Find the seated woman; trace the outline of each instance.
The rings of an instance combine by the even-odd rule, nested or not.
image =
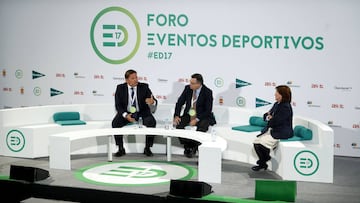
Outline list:
[[[272,108],[268,112],[263,115],[264,120],[268,122],[267,125],[261,132],[254,141],[254,148],[259,158],[257,162],[258,165],[252,167],[252,170],[257,171],[262,169],[267,170],[268,165],[265,163],[271,159],[270,154],[270,150],[276,148],[280,138],[281,139],[285,139],[289,138],[293,136],[293,130],[292,126],[293,114],[292,108],[290,103],[291,101],[291,91],[289,87],[285,85],[281,85],[276,87],[275,96],[276,101]]]

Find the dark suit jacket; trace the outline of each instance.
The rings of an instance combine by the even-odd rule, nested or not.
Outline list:
[[[138,113],[140,117],[146,117],[152,114],[151,113],[149,106],[145,103],[145,99],[151,97],[152,93],[150,89],[149,88],[148,84],[139,82],[137,86],[137,100],[139,108]],[[124,84],[119,84],[116,89],[115,98],[115,105],[118,115],[121,116],[125,112],[129,113],[127,110],[129,98],[128,90],[128,86],[127,83],[122,83]]]
[[[197,115],[196,116],[199,120],[206,119],[211,119],[212,115],[213,99],[212,92],[209,88],[204,85],[202,85],[202,87],[196,102],[196,111]],[[187,114],[191,107],[191,106],[193,91],[194,90],[190,89],[190,85],[186,85],[182,93],[178,99],[175,108],[174,116],[180,116],[181,110],[183,105],[185,104],[184,114],[185,113]]]
[[[272,116],[272,119],[269,120],[267,126],[262,130],[261,134],[265,133],[270,127],[272,129],[270,133],[271,133],[272,137],[276,139],[286,139],[292,137],[293,137],[293,125],[292,127],[293,113],[292,108],[290,103],[284,102],[278,103],[276,102],[273,106],[269,112]],[[270,114],[266,113],[263,116],[264,120],[266,120],[266,117]]]

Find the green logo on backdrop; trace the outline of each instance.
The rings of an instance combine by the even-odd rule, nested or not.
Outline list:
[[[255,104],[256,102],[256,108],[264,106],[271,104],[272,103],[259,98],[256,98]]]
[[[37,72],[33,70],[32,73],[32,79],[36,79],[42,77],[44,77],[46,75],[39,72]]]
[[[236,98],[236,104],[240,107],[245,107],[246,103],[246,99],[243,97],[240,96]]]
[[[39,87],[34,87],[33,92],[35,96],[40,96],[41,94],[41,88]]]
[[[15,76],[17,79],[21,79],[23,76],[23,71],[19,69],[15,71]]]
[[[110,7],[105,9],[104,9],[97,14],[92,23],[90,34],[90,38],[92,46],[96,54],[103,60],[108,63],[113,64],[121,64],[126,62],[130,60],[136,53],[139,48],[141,36],[140,29],[139,25],[135,17],[127,10],[123,8],[119,7]]]
[[[50,95],[51,97],[56,96],[62,94],[63,94],[63,92],[53,88],[50,88]]]
[[[217,77],[216,79],[215,77],[214,83],[216,87],[222,87],[224,84],[224,79],[219,77]]]
[[[236,79],[236,88],[239,88],[251,85],[251,83],[238,79]]]
[[[298,173],[304,176],[310,176],[316,173],[319,167],[319,160],[317,156],[314,152],[307,150],[305,150],[298,153],[297,153],[294,159],[294,167]]]
[[[9,149],[14,152],[18,152],[22,150],[25,146],[25,138],[21,131],[17,130],[12,130],[8,132],[6,139],[6,143]]]

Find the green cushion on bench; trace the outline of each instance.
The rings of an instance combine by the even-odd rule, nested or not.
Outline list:
[[[264,127],[267,125],[267,122],[262,119],[264,118],[256,116],[251,116],[249,120],[250,125]]]
[[[53,115],[53,120],[54,118],[55,123],[62,125],[83,125],[87,122],[80,120],[80,116],[79,112],[58,112]]]
[[[244,125],[242,126],[238,126],[232,127],[232,130],[234,130],[246,132],[253,132],[260,131],[264,128],[263,127],[250,125]]]
[[[272,180],[256,180],[255,191],[255,200],[278,201],[296,202],[295,201],[297,193],[297,186],[296,181],[273,180]]]
[[[299,126],[295,126],[294,131],[294,136],[296,136],[302,138],[302,140],[311,140],[312,138],[312,131],[309,129],[303,126],[297,125]]]
[[[298,125],[294,127],[294,136],[290,138],[281,140],[282,141],[299,141],[308,140],[312,140],[312,131],[304,126]]]
[[[268,123],[264,121],[262,117],[255,116],[251,116],[249,119],[249,125],[245,125],[232,127],[232,130],[236,130],[246,132],[252,132],[261,131],[267,124]]]
[[[56,112],[58,113],[54,113],[53,117],[54,121],[73,120],[78,120],[80,119],[80,115],[79,112]]]

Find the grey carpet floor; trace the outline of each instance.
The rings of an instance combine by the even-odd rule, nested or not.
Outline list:
[[[135,186],[130,187],[122,186],[103,186],[84,182],[75,178],[74,173],[77,169],[97,163],[106,162],[106,154],[98,154],[96,155],[78,155],[72,157],[72,166],[73,170],[69,171],[63,170],[49,169],[49,162],[48,158],[29,159],[15,158],[0,156],[0,176],[6,176],[10,175],[10,165],[30,166],[48,170],[50,174],[50,178],[38,182],[44,184],[85,188],[146,194],[165,196],[169,193],[170,184],[163,184],[152,186]],[[360,203],[360,158],[340,157],[335,156],[334,159],[334,181],[332,184],[324,183],[302,182],[297,182],[297,193],[296,202],[303,203],[317,202],[315,203],[349,202]],[[253,198],[255,194],[255,179],[282,179],[277,175],[270,171],[253,172],[249,164],[227,160],[223,160],[222,167],[222,180],[221,184],[210,183],[215,195],[243,198]],[[166,161],[166,156],[157,154],[150,158],[146,157],[141,154],[128,154],[120,158],[115,158],[114,161],[127,160],[155,160]],[[188,159],[182,156],[174,155],[171,160],[178,162],[197,168],[197,158]],[[61,201],[31,198],[24,201],[24,203],[29,203],[64,202]],[[196,180],[197,176],[192,179]]]

